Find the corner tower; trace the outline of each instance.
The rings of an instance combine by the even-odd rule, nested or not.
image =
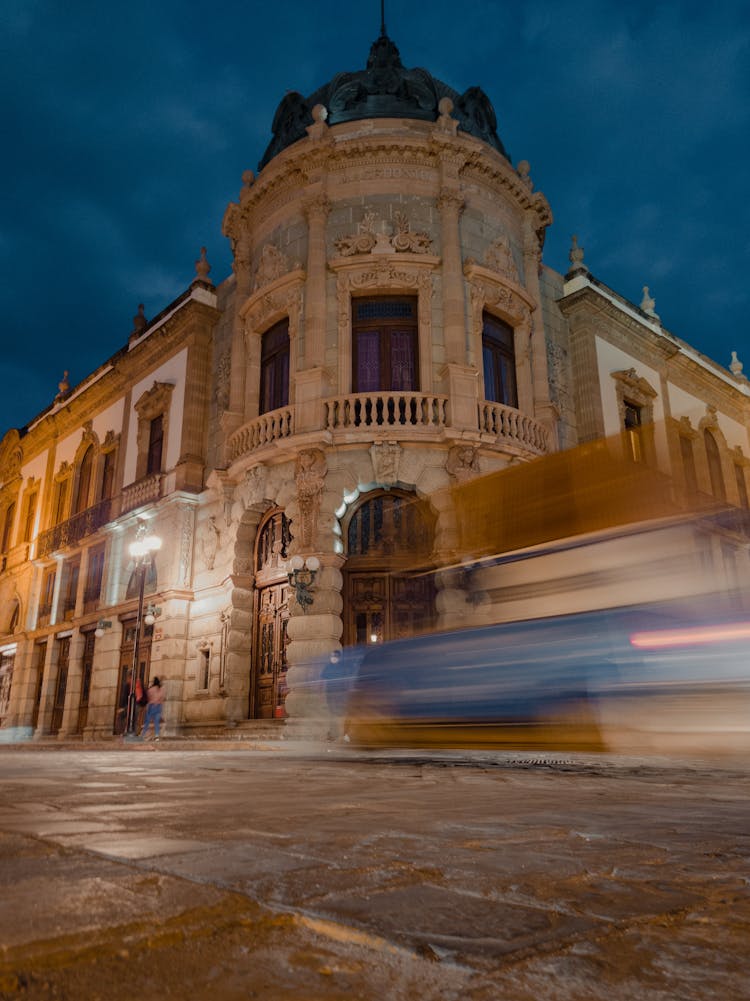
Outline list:
[[[288,594],[285,656],[292,667],[343,644],[392,638],[415,630],[419,622],[449,624],[461,616],[462,597],[443,594],[438,613],[434,594],[412,595],[399,573],[411,564],[435,564],[449,557],[455,540],[450,512],[436,509],[432,495],[452,482],[556,449],[555,411],[550,401],[539,279],[542,244],[552,217],[545,197],[533,189],[526,162],[514,167],[501,141],[492,104],[478,86],[460,94],[422,69],[405,69],[395,43],[384,32],[372,45],[365,69],[338,74],[309,96],[288,93],[279,104],[258,174],[246,172],[238,201],[229,205],[223,223],[234,254],[233,318],[224,345],[227,382],[220,422],[226,486],[242,487],[248,534],[261,532],[271,509],[282,511],[290,533],[277,574],[283,582],[293,555],[319,563],[310,604],[301,604],[293,588]],[[416,511],[412,549],[400,508]]]

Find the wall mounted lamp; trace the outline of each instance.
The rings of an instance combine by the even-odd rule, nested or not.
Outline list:
[[[159,617],[162,613],[161,607],[156,606],[150,602],[146,609],[143,620],[146,626],[153,626],[157,617]]]
[[[100,619],[98,622],[94,633],[97,638],[104,636],[106,630],[112,627],[112,622],[109,620]]]
[[[314,602],[312,593],[316,576],[320,566],[320,560],[315,556],[309,556],[305,559],[299,555],[294,555],[290,561],[291,570],[288,575],[290,585],[294,590],[296,601],[302,608],[303,612],[307,611],[308,607]]]

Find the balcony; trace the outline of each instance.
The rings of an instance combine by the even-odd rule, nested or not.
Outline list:
[[[156,472],[145,476],[123,488],[121,496],[121,506],[120,513],[124,514],[136,508],[160,499],[162,491],[162,473]]]
[[[261,415],[257,418],[240,428],[230,437],[228,446],[230,462],[261,447],[289,437],[294,433],[294,408],[288,406]]]
[[[110,499],[106,499],[67,520],[40,534],[37,543],[37,556],[41,558],[59,550],[76,545],[80,541],[95,532],[109,522],[112,503]]]
[[[370,440],[374,429],[404,429],[406,437],[430,436],[439,438],[452,427],[447,396],[414,392],[346,394],[322,400],[321,417],[316,429],[325,431],[333,438],[345,435],[349,441],[360,432],[363,440]],[[535,455],[546,454],[549,449],[549,436],[546,428],[534,418],[501,404],[485,401],[478,405],[476,431],[486,443],[490,437],[499,448],[510,448]],[[291,438],[295,433],[295,407],[288,406],[259,416],[234,432],[229,439],[229,461],[233,462],[262,448]],[[307,429],[314,430],[307,421]]]
[[[549,437],[547,429],[535,419],[505,405],[483,400],[478,406],[478,415],[479,431],[484,435],[491,435],[498,445],[510,446],[541,455],[549,452]]]
[[[377,393],[340,396],[324,400],[325,428],[332,432],[346,429],[369,428],[404,427],[415,429],[441,430],[447,426],[447,397],[413,392],[398,393]]]

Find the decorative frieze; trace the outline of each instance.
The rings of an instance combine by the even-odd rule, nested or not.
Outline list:
[[[343,257],[359,254],[382,253],[407,253],[426,254],[430,252],[432,240],[426,232],[413,232],[407,214],[399,209],[394,212],[396,231],[390,235],[385,232],[387,223],[382,222],[380,232],[376,232],[376,213],[371,208],[364,212],[363,220],[358,224],[356,234],[338,237],[334,242],[334,246]]]

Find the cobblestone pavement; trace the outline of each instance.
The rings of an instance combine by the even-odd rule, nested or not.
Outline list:
[[[498,753],[360,755],[331,748],[279,744],[175,751],[164,743],[156,747],[0,748],[0,997],[4,999],[247,999],[475,999],[479,1001],[681,1001],[750,999],[750,813],[747,772],[737,767],[627,759]]]

